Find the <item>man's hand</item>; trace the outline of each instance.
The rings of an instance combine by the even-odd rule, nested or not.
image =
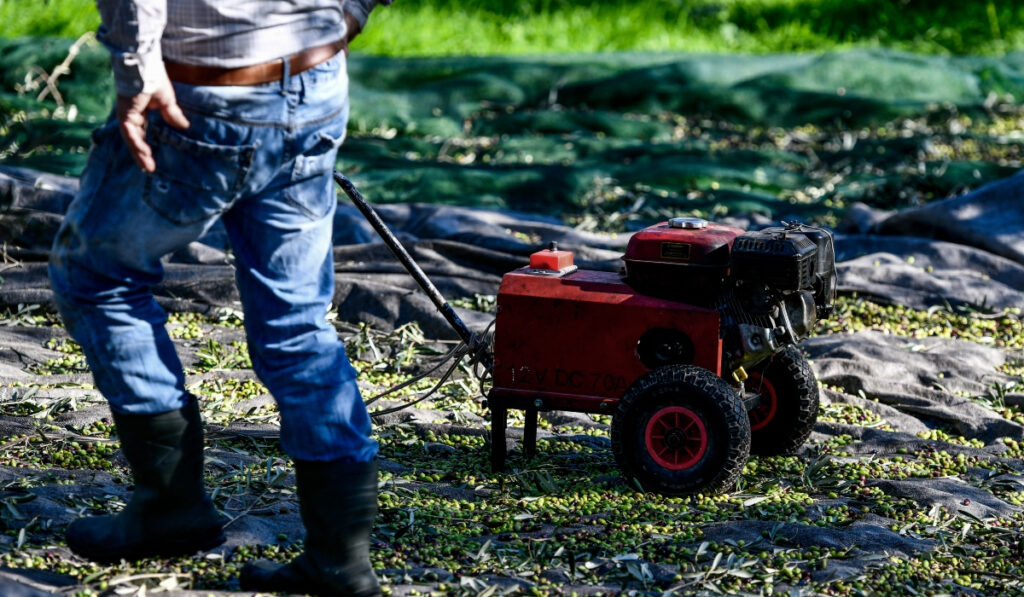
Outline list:
[[[178,105],[172,85],[165,75],[162,82],[152,94],[146,93],[130,96],[117,96],[115,111],[118,120],[121,134],[125,141],[132,156],[139,168],[146,172],[155,172],[155,166],[151,148],[146,141],[145,134],[148,110],[159,110],[164,120],[169,124],[180,129],[189,128],[189,122]]]
[[[347,58],[349,54],[349,45],[361,32],[362,28],[357,19],[349,13],[347,11],[344,15],[346,26],[346,34],[344,51]]]

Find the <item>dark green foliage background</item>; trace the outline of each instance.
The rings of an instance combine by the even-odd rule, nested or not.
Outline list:
[[[376,202],[410,201],[483,206],[547,213],[586,229],[618,232],[684,212],[718,216],[752,211],[775,217],[794,216],[834,224],[853,200],[883,207],[904,207],[959,193],[1014,172],[1021,160],[1019,97],[1024,96],[1024,53],[997,57],[941,57],[869,48],[816,55],[725,56],[643,52],[535,57],[474,57],[398,58],[352,55],[350,66],[353,105],[349,135],[340,164]],[[67,56],[71,39],[0,40],[0,163],[77,176],[83,167],[91,130],[105,118],[112,93],[104,49],[95,42],[84,41],[67,74],[54,79],[60,102],[42,83]]]

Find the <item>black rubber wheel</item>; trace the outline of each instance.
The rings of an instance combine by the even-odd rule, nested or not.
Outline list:
[[[652,371],[637,379],[625,392],[613,417],[611,428],[612,448],[619,468],[629,482],[637,481],[644,490],[673,495],[720,492],[731,487],[738,477],[749,456],[750,432],[748,417],[742,400],[725,381],[707,370],[689,365],[670,365]]]
[[[766,456],[788,454],[797,450],[808,438],[816,422],[819,406],[819,392],[816,379],[806,359],[797,347],[791,345],[774,355],[767,363],[750,373],[745,383],[747,392],[759,392],[762,397],[761,404],[749,413],[751,432],[751,453]]]

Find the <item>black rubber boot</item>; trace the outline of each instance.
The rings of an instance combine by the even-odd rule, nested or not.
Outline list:
[[[249,591],[271,591],[328,596],[373,596],[382,594],[369,560],[369,542],[377,507],[377,461],[358,463],[336,461],[318,462],[295,460],[295,466],[301,516],[307,533],[304,552],[289,564],[283,565],[261,560],[245,566],[241,574],[241,589]]]
[[[134,491],[126,507],[119,514],[79,518],[70,524],[66,533],[68,547],[78,555],[98,562],[109,563],[155,556],[168,557],[191,554],[213,548],[225,541],[221,520],[205,492],[203,482],[203,436],[201,416],[196,402],[193,398],[188,405],[178,410],[154,415],[114,415],[122,450],[129,462],[135,483]]]

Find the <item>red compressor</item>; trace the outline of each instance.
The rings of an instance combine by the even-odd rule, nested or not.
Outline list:
[[[529,458],[536,450],[537,412],[555,410],[610,414],[612,451],[623,475],[647,490],[671,494],[722,492],[735,482],[750,454],[772,455],[793,452],[806,441],[817,419],[819,395],[815,376],[796,344],[807,336],[818,319],[830,315],[835,300],[836,279],[833,237],[824,229],[797,223],[753,232],[685,216],[643,229],[628,241],[622,273],[577,269],[571,252],[554,247],[531,254],[530,265],[505,274],[498,293],[492,364],[493,386],[487,396],[491,417],[491,465],[496,471],[505,468],[507,409],[525,410],[524,453]],[[338,182],[468,345],[474,337],[350,182],[336,172]]]

